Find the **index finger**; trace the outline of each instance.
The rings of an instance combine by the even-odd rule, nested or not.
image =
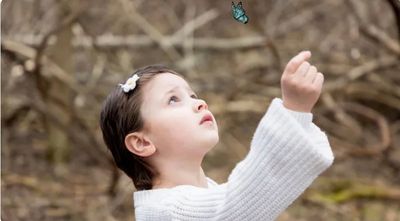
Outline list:
[[[311,57],[311,52],[309,51],[303,51],[301,52],[290,60],[286,66],[284,71],[283,75],[286,75],[295,73],[298,68],[303,62]]]

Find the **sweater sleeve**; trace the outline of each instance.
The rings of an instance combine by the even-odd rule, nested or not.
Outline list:
[[[327,137],[324,131],[323,131],[317,126],[312,122],[313,116],[313,114],[308,112],[301,112],[292,110],[284,107],[290,114],[303,128],[308,134],[310,138],[312,138],[315,145],[320,146],[329,144],[328,138]],[[330,151],[330,147],[324,147],[326,148],[321,148],[322,150],[326,150]]]
[[[229,176],[227,182],[212,188],[196,188],[202,191],[177,191],[173,198],[168,201],[170,214],[174,220],[273,220],[309,187],[314,179],[332,164],[334,157],[325,134],[309,120],[300,121],[295,117],[284,107],[280,98],[274,98],[271,103],[266,113],[262,118],[252,138],[249,152],[243,160],[238,163]]]
[[[309,128],[311,122],[312,124],[313,114],[309,112],[301,112],[292,110],[287,108],[283,106],[284,109],[289,113],[290,113],[291,117],[292,117],[307,131]]]

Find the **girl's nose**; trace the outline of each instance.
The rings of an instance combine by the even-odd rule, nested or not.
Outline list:
[[[199,111],[203,109],[206,109],[207,111],[208,107],[208,106],[204,100],[198,99],[200,100],[197,100],[196,106],[196,110]]]

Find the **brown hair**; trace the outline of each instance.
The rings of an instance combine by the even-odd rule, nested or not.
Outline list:
[[[141,131],[144,127],[144,121],[140,111],[143,100],[143,86],[145,85],[158,74],[167,73],[175,74],[181,76],[181,75],[165,66],[160,64],[156,64],[140,68],[133,73],[132,76],[136,74],[140,77],[136,83],[136,87],[127,93],[124,92],[120,86],[116,86],[107,97],[103,104],[100,116],[100,125],[105,143],[111,152],[117,166],[131,178],[137,190],[145,190],[152,189],[152,179],[159,173],[146,162],[145,162],[144,158],[129,151],[125,145],[125,136],[133,132]]]

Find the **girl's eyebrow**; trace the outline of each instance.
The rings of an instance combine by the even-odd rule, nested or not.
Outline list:
[[[177,89],[181,87],[180,86],[176,86],[172,88],[165,93],[162,97],[163,100],[164,98],[165,97],[169,94],[173,92]],[[190,87],[186,86],[185,88],[190,92],[194,93],[194,92]]]
[[[166,92],[165,94],[168,94],[174,91],[181,86],[176,86]],[[185,88],[190,92],[194,93],[194,92],[190,87],[186,86]]]

